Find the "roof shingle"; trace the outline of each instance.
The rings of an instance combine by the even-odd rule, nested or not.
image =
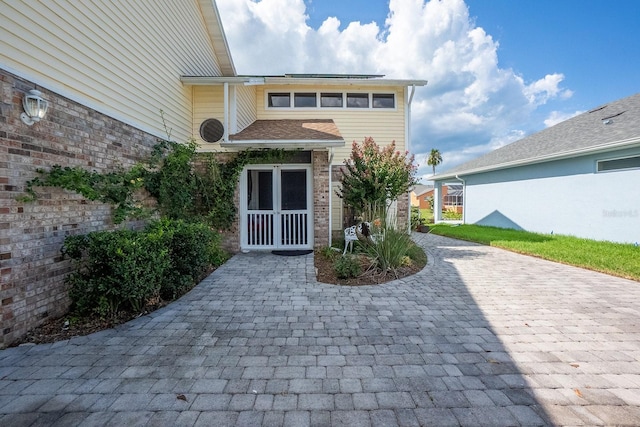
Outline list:
[[[309,119],[305,120],[283,119],[281,120],[258,120],[240,132],[229,137],[230,141],[249,141],[253,140],[268,141],[276,141],[280,140],[291,141],[344,141],[339,130],[333,120],[329,119]]]

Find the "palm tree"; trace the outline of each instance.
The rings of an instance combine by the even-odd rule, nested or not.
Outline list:
[[[438,149],[431,149],[431,151],[427,158],[427,165],[428,165],[432,166],[433,170],[433,174],[435,175],[435,170],[436,166],[440,164],[442,162],[442,158],[441,154]]]

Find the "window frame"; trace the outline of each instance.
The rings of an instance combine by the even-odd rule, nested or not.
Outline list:
[[[271,91],[265,90],[265,110],[280,110],[284,109],[309,110],[313,109],[324,110],[340,110],[367,111],[365,110],[388,111],[397,111],[398,107],[397,100],[397,92],[380,92],[374,91],[370,92],[357,90],[353,91],[344,90],[344,91],[294,91]],[[296,106],[295,101],[296,95],[301,95],[304,94],[315,94],[315,106]],[[349,95],[355,95],[363,99],[366,95],[367,103],[367,107],[352,107],[348,106],[348,99]],[[337,99],[337,95],[341,95],[341,106],[322,106],[322,94],[332,96]],[[393,99],[393,107],[374,107],[374,99],[379,96]],[[283,96],[289,96],[289,106],[272,106],[272,96]]]
[[[621,156],[620,157],[601,159],[596,160],[595,169],[596,173],[604,173],[624,171],[632,170],[636,170],[640,169],[640,153],[635,155]],[[629,159],[637,159],[638,166],[624,167],[620,167],[609,169],[600,169],[600,165],[609,162],[613,162],[623,160],[627,160]]]

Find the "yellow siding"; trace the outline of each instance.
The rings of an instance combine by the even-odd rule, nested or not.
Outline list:
[[[237,132],[239,132],[247,127],[256,120],[257,116],[256,111],[256,105],[255,101],[256,97],[256,86],[246,86],[242,85],[237,87],[236,92],[237,102],[236,100],[237,110]]]
[[[219,119],[224,124],[224,91],[223,86],[193,86],[194,95],[193,134],[197,142],[204,147],[212,148],[214,146],[219,150],[219,143],[212,144],[204,141],[200,138],[199,131],[200,126],[204,120],[211,118]]]
[[[280,86],[272,87],[258,86],[256,97],[257,118],[262,120],[267,119],[308,119],[312,118],[327,119],[333,119],[338,127],[345,142],[345,148],[334,148],[334,154],[333,165],[342,164],[345,159],[349,157],[353,141],[361,142],[367,137],[372,137],[378,145],[385,146],[395,140],[398,150],[405,151],[405,120],[404,87],[368,86],[322,86],[318,87],[292,86]],[[396,106],[395,110],[371,109],[336,109],[324,108],[302,109],[293,108],[273,109],[266,109],[266,92],[351,92],[396,93]]]
[[[39,2],[25,1],[4,1],[0,10],[0,66],[47,89],[58,93],[139,128],[159,136],[165,136],[160,110],[164,110],[164,119],[175,141],[184,141],[192,136],[192,89],[182,85],[179,79],[181,75],[221,75],[220,69],[197,1],[152,0],[138,1],[85,0],[81,1],[68,0]]]

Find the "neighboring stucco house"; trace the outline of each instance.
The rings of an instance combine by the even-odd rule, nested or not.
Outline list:
[[[63,314],[69,304],[63,280],[72,267],[58,252],[67,235],[114,228],[108,205],[83,200],[80,196],[53,187],[39,190],[41,196],[35,204],[16,201],[38,168],[49,169],[52,165],[77,166],[104,172],[131,165],[146,158],[157,141],[168,137],[180,143],[195,137],[203,152],[215,152],[226,159],[241,150],[256,148],[283,148],[297,152],[288,164],[247,166],[243,172],[237,190],[238,219],[226,237],[226,246],[233,251],[261,249],[311,248],[330,244],[332,232],[343,228],[341,200],[334,193],[341,175],[340,166],[350,153],[351,143],[372,136],[380,146],[395,140],[399,150],[409,149],[410,104],[415,88],[427,83],[421,80],[391,80],[369,75],[336,76],[330,75],[237,76],[215,3],[209,0],[92,1],[31,2],[15,1],[3,2],[0,12],[0,193],[2,199],[0,229],[0,319],[0,348],[7,345],[43,321]],[[35,88],[50,105],[43,119],[31,125],[21,121],[24,97]],[[408,219],[409,196],[398,202],[399,218]]]
[[[640,93],[632,96],[598,107],[433,177],[438,194],[444,183],[463,183],[464,201],[464,223],[529,230],[535,232],[564,234],[593,239],[632,243],[640,241]]]

